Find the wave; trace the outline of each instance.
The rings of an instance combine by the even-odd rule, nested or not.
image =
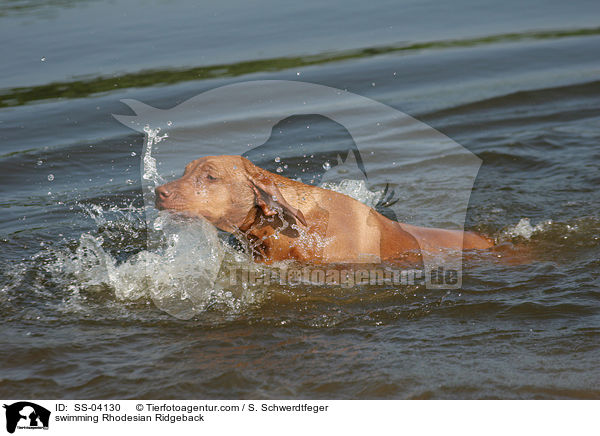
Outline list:
[[[344,288],[302,281],[295,286],[290,284],[232,281],[231,271],[245,270],[259,278],[272,274],[274,267],[254,263],[245,253],[238,251],[230,245],[226,236],[204,221],[186,220],[162,211],[152,223],[152,228],[146,228],[143,207],[134,204],[105,206],[89,202],[79,205],[86,217],[97,227],[58,247],[46,247],[27,264],[20,264],[6,274],[9,284],[0,291],[14,296],[23,285],[34,286],[34,294],[23,298],[52,300],[51,289],[62,289],[61,312],[86,313],[87,296],[110,298],[123,303],[152,302],[161,310],[180,319],[188,319],[213,313],[234,317],[251,312],[254,308],[274,305],[332,306],[338,309],[324,315],[320,308],[306,322],[313,327],[351,325],[358,323],[386,323],[399,318],[412,319],[425,316],[434,311],[462,313],[475,303],[456,301],[444,292],[426,290],[422,285],[363,285]],[[499,243],[557,245],[561,249],[566,245],[600,247],[600,221],[594,218],[582,218],[566,223],[543,220],[533,224],[529,218],[521,218],[517,223],[500,230],[495,236]],[[327,187],[352,196],[366,203],[377,202],[375,195],[357,180],[325,183]],[[483,272],[486,288],[504,288],[502,283],[490,284],[484,273],[492,268],[493,259],[486,257],[473,264],[482,270],[467,278],[467,288],[477,285],[477,278]],[[486,310],[511,314],[521,308],[488,301],[482,303]],[[555,306],[541,311],[557,312]],[[159,237],[149,237],[148,232],[155,232]]]
[[[72,294],[67,299],[75,311],[81,310],[77,296],[87,293],[111,293],[118,301],[152,300],[158,308],[181,319],[188,319],[211,310],[232,314],[241,312],[261,302],[267,291],[288,292],[276,284],[266,288],[259,283],[233,283],[229,272],[241,269],[258,277],[272,274],[269,267],[255,263],[244,253],[231,246],[225,234],[219,235],[216,229],[204,220],[190,220],[162,211],[151,223],[151,228],[147,230],[144,218],[144,208],[133,204],[105,206],[87,202],[79,205],[83,213],[94,222],[97,230],[82,233],[76,241],[70,241],[66,247],[48,247],[33,258],[33,268],[42,268],[56,287],[66,289]],[[363,181],[344,181],[336,184],[327,181],[327,186],[365,202],[376,202],[381,193],[368,191]],[[21,283],[16,278],[25,274],[28,266],[21,264],[15,270],[9,288],[13,288]],[[303,292],[312,289],[310,281],[302,283]]]
[[[521,240],[551,243],[561,246],[565,245],[583,247],[600,247],[600,220],[594,217],[582,217],[569,222],[557,222],[549,219],[540,221],[534,225],[529,218],[521,218],[518,223],[509,226],[503,229],[497,238],[502,241],[519,241]]]
[[[600,27],[589,28],[561,29],[508,33],[471,38],[443,40],[371,47],[293,57],[284,57],[250,60],[227,64],[198,66],[184,69],[156,69],[118,75],[93,77],[65,82],[55,82],[38,86],[18,87],[0,90],[0,108],[19,106],[39,101],[54,99],[72,99],[81,98],[100,93],[118,91],[130,88],[140,88],[169,85],[191,81],[236,77],[256,73],[281,71],[291,69],[360,59],[389,54],[412,54],[430,50],[439,50],[474,47],[530,40],[545,40],[594,36],[600,35]]]
[[[496,118],[499,122],[508,123],[522,119],[525,111],[531,108],[531,117],[546,119],[555,114],[559,115],[562,120],[574,118],[579,119],[585,116],[586,111],[594,115],[598,112],[594,107],[583,103],[589,100],[595,101],[600,91],[600,81],[594,80],[587,82],[529,90],[522,90],[466,103],[423,114],[427,119],[440,118],[447,118],[446,123],[453,126],[458,122],[465,121],[463,116],[468,115],[468,122],[473,124],[488,121],[491,117]],[[566,100],[578,102],[576,107],[566,104]]]

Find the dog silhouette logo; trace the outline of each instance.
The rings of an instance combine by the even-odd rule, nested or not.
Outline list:
[[[48,429],[50,416],[51,412],[45,408],[34,403],[24,401],[2,406],[6,409],[6,428],[9,433],[14,433],[17,428],[22,429]]]
[[[352,198],[341,203],[356,205],[357,209],[307,202],[322,227],[321,234],[311,230],[303,240],[291,227],[282,235],[313,250],[311,260],[324,256],[330,262],[353,264],[378,264],[396,253],[412,258],[422,273],[427,289],[461,289],[463,234],[471,192],[482,161],[467,149],[432,127],[390,106],[344,90],[306,82],[277,80],[253,80],[235,83],[208,90],[166,109],[156,108],[136,100],[121,100],[133,112],[128,115],[113,114],[115,119],[144,136],[144,144],[140,161],[141,183],[149,247],[162,247],[166,237],[173,252],[188,258],[190,251],[184,241],[179,244],[174,238],[185,225],[165,219],[156,205],[156,189],[180,178],[184,168],[192,161],[207,157],[236,156],[245,158],[270,180],[281,177],[306,186],[307,192],[316,193],[328,189]],[[207,290],[222,291],[219,275],[223,258],[219,253],[217,228],[200,220],[193,231],[199,238],[192,249],[201,261],[194,262],[193,269],[202,269],[203,286],[173,286],[173,280],[186,284],[191,276],[188,268],[168,271],[169,282],[151,283],[151,294],[157,307],[185,320],[195,316],[199,307],[207,307]],[[230,229],[229,246],[242,250],[250,245],[248,252],[262,260],[260,251],[274,240],[262,236],[253,241],[235,236],[241,222],[236,221]],[[277,212],[279,196],[254,185],[257,191],[245,191],[251,203],[260,194],[268,213]],[[379,223],[388,223],[384,218],[414,229],[417,235],[386,231]],[[362,203],[378,214],[365,213],[357,220],[342,220],[346,208],[356,218],[359,210],[367,211],[357,203]],[[407,242],[394,251],[392,240],[391,234]],[[155,261],[148,257],[148,275],[154,277]],[[293,252],[278,239],[283,258]],[[233,218],[223,213],[217,218],[228,223]],[[437,247],[438,241],[452,241],[449,247]],[[243,174],[233,163],[229,174]],[[232,194],[229,198],[236,205],[244,202]],[[206,205],[215,203],[207,198]]]

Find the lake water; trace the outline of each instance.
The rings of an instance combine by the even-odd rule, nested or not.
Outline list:
[[[324,2],[226,1],[204,6],[192,1],[129,0],[121,2],[19,0],[0,4],[0,247],[0,312],[2,339],[0,354],[0,398],[317,398],[321,399],[600,398],[600,8],[598,1],[416,1]],[[205,275],[215,248],[222,264],[252,266],[233,249],[226,249],[226,234],[199,251],[197,244],[182,245],[174,258],[149,248],[140,166],[145,136],[116,121],[112,114],[133,115],[122,99],[134,99],[160,109],[170,109],[206,91],[241,82],[272,79],[309,82],[365,96],[411,116],[451,138],[482,160],[467,211],[465,227],[487,233],[504,246],[529,253],[527,262],[502,262],[487,254],[465,259],[461,289],[433,290],[420,285],[337,288],[309,285],[209,289]],[[324,149],[339,139],[336,127],[320,119],[296,117],[269,140]],[[452,226],[441,213],[424,216],[417,213],[422,197],[411,195],[410,186],[395,185],[401,221]],[[383,137],[371,159],[369,181],[382,188],[397,165],[386,157],[397,144]],[[202,295],[183,316],[167,302],[185,292]],[[210,234],[187,223],[171,231],[203,242]],[[190,281],[171,280],[172,266],[191,273]],[[219,144],[220,154],[239,154],[239,145]],[[251,122],[256,114],[238,107],[239,115]],[[288,158],[305,158],[300,146]],[[153,291],[155,283],[161,283],[161,301]],[[199,116],[196,128],[203,128],[209,121]],[[141,258],[157,268],[144,270]],[[199,145],[197,158],[210,150]],[[365,113],[365,123],[380,121]],[[216,265],[220,282],[226,273]]]

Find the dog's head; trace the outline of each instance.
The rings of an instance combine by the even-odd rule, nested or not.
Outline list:
[[[188,164],[182,177],[156,188],[155,192],[156,196],[155,202],[157,209],[174,211],[190,216],[203,217],[222,230],[232,232],[241,227],[256,206],[265,216],[287,213],[306,226],[306,222],[302,212],[290,205],[286,200],[278,187],[286,179],[257,167],[248,160],[240,156],[209,156],[192,161]]]

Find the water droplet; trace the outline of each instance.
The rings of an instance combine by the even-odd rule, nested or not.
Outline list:
[[[131,152],[131,156],[133,157],[136,156],[136,152]]]
[[[286,163],[284,166],[284,169],[287,169],[288,167],[288,166]]]
[[[279,173],[283,172],[283,169],[281,167],[277,167],[276,172]]]
[[[323,165],[323,167],[326,171],[330,169],[331,167],[330,163],[327,160]]]
[[[42,57],[41,60],[43,62],[47,61],[46,60],[46,57]]]
[[[375,87],[376,83],[375,85],[375,82],[372,82],[371,86],[374,87]]]
[[[172,124],[172,121],[167,121],[167,125],[170,126],[172,126],[173,122]]]
[[[49,174],[47,177],[47,178],[49,181],[53,181],[54,180],[54,176],[53,174]]]
[[[36,163],[37,166],[41,166],[43,163],[43,161],[42,160],[38,160]]]
[[[278,157],[275,157],[274,161],[278,163],[282,160],[281,159],[278,155]]]

